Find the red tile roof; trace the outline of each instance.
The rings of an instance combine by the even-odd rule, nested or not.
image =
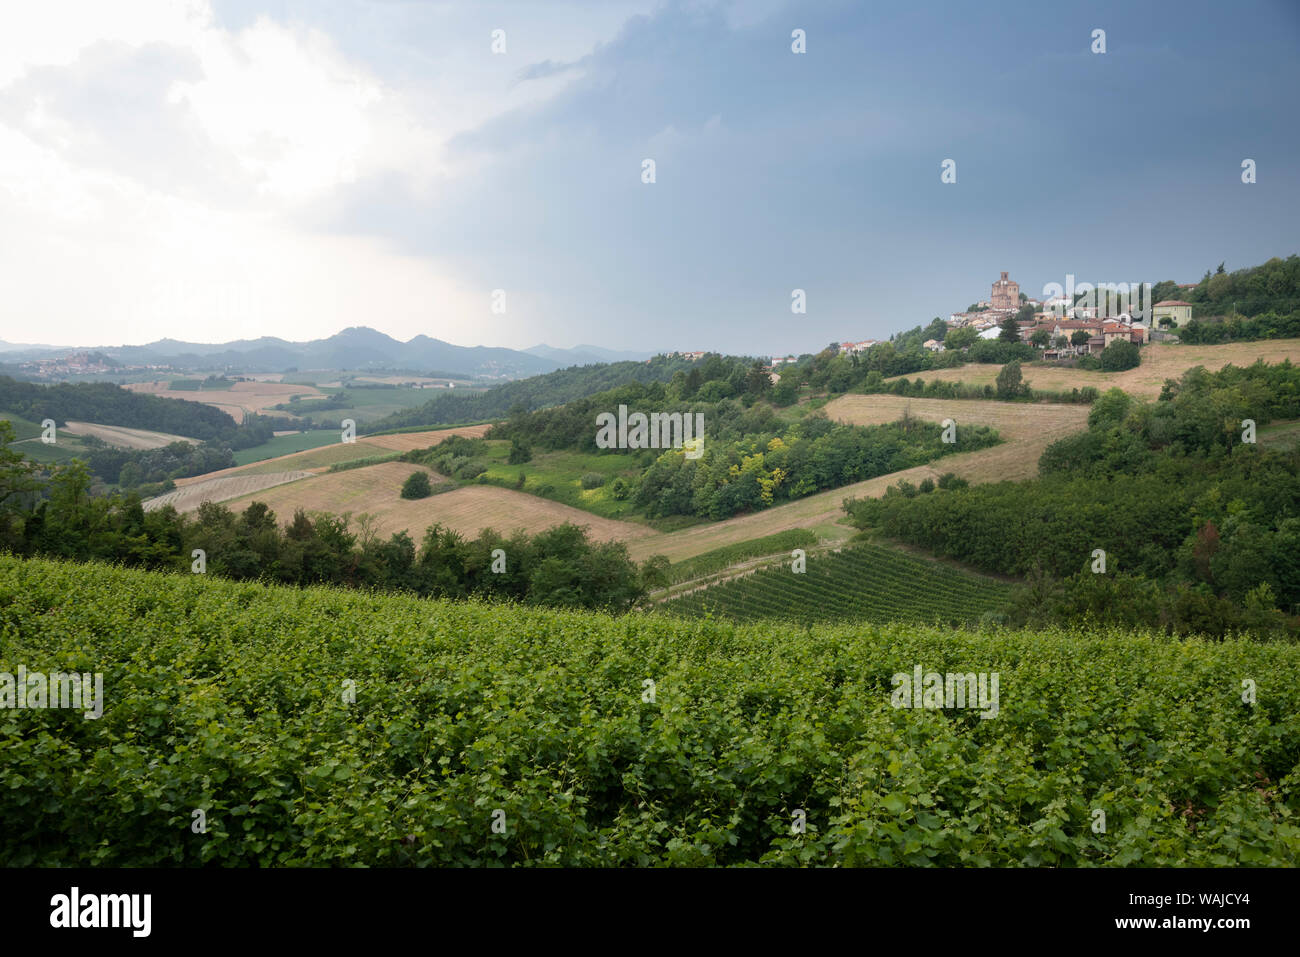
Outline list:
[[[1176,300],[1166,300],[1154,304],[1157,306],[1191,306],[1192,304],[1187,302]]]

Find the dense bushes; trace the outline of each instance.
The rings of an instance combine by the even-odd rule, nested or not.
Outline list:
[[[89,721],[76,711],[0,709],[0,860],[10,866],[540,865],[1033,866],[1294,866],[1299,863],[1300,651],[1295,646],[1163,641],[1150,635],[1113,632],[966,633],[912,625],[799,629],[630,619],[317,589],[307,591],[0,557],[0,635],[0,670],[103,672],[103,716]],[[999,674],[998,715],[891,707],[892,676],[925,671]],[[1253,705],[1242,701],[1242,678],[1257,684]],[[193,833],[194,809],[205,812],[206,833]],[[796,810],[804,812],[806,834],[792,829]]]
[[[321,583],[414,592],[422,595],[454,597],[477,595],[538,604],[626,611],[645,596],[641,574],[620,543],[591,543],[582,528],[564,525],[531,537],[519,533],[507,538],[487,529],[471,540],[435,524],[418,545],[405,532],[381,540],[367,519],[297,513],[283,530],[265,503],[253,502],[240,513],[206,502],[192,518],[177,514],[170,506],[145,513],[138,497],[90,497],[90,477],[79,463],[45,477],[0,442],[0,547],[22,555],[111,562],[143,568],[190,572],[194,549],[203,550],[207,574],[243,580],[259,580],[301,585]]]
[[[1140,348],[1131,341],[1123,340],[1116,340],[1102,350],[1098,358],[1100,371],[1115,372],[1124,371],[1138,366],[1140,362]]]
[[[756,401],[747,409],[741,401],[726,398],[715,402],[690,401],[674,405],[675,386],[631,386],[579,400],[559,408],[517,414],[488,433],[487,438],[520,441],[527,436],[541,448],[596,453],[596,415],[626,406],[629,414],[667,411],[703,415],[705,426],[702,457],[689,459],[679,450],[643,450],[645,472],[626,489],[629,500],[651,518],[679,515],[720,519],[931,461],[946,454],[986,447],[1000,441],[994,431],[982,426],[961,430],[959,443],[944,443],[940,425],[913,421],[866,427],[832,423],[822,412],[811,413],[792,425],[780,419],[769,404]],[[421,461],[458,478],[455,464],[483,454],[483,440],[446,441],[428,454],[419,453],[408,460]]]
[[[409,475],[403,484],[399,496],[404,499],[420,499],[431,496],[432,490],[428,475],[424,470],[416,470]]]
[[[1105,550],[1108,574],[1137,575],[1173,589],[1148,602],[1141,624],[1187,633],[1206,627],[1216,634],[1263,625],[1274,630],[1283,626],[1276,610],[1300,613],[1300,452],[1279,452],[1242,441],[1244,418],[1263,424],[1274,418],[1300,417],[1300,369],[1287,363],[1271,366],[1259,363],[1246,369],[1230,367],[1212,374],[1198,368],[1167,384],[1159,402],[1146,405],[1112,389],[1092,405],[1088,430],[1051,444],[1040,459],[1040,479],[921,494],[899,487],[875,501],[845,503],[854,523],[991,571],[1021,576],[1036,572],[1068,580],[1062,601],[1045,596],[1040,604],[1067,618],[1080,609],[1069,596],[1090,580],[1094,549]],[[1084,603],[1099,614],[1128,600],[1118,595]]]

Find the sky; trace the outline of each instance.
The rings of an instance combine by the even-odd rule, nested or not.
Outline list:
[[[210,343],[266,335],[305,341],[364,324],[405,341],[419,333],[462,345],[708,350],[754,355],[814,352],[831,341],[883,338],[985,299],[1003,269],[1033,297],[1048,283],[1194,281],[1223,261],[1229,271],[1300,252],[1300,3],[1289,0],[1232,3],[883,3],[756,0],[530,0],[512,2],[153,0],[9,3],[0,15],[0,341],[113,346],[168,338]],[[804,290],[806,313],[791,312],[793,290]],[[1255,161],[1255,183],[1242,183],[1244,160]]]

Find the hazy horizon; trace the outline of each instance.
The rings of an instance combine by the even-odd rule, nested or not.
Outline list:
[[[1193,282],[1223,261],[1229,271],[1297,253],[1300,134],[1286,119],[1299,78],[1300,8],[1265,0],[1224,11],[1211,3],[1096,4],[1085,10],[1016,2],[994,9],[727,0],[453,4],[132,0],[123,4],[52,3],[13,10],[0,41],[0,281],[0,340],[60,347],[138,345],[166,338],[207,344],[270,336],[300,343],[364,325],[404,342],[421,334],[457,345],[775,354],[815,351],[831,340],[882,338],[983,300],[1003,270],[1033,297],[1049,282]],[[806,290],[807,314],[791,314],[792,290]],[[1242,183],[1244,160],[1257,164],[1257,182]],[[655,160],[655,182],[642,182],[643,159]],[[940,182],[945,160],[955,161],[956,182]]]

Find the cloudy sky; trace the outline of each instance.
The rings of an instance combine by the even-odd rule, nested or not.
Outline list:
[[[776,353],[813,351],[831,340],[881,337],[984,298],[1002,269],[1033,295],[1049,282],[1193,281],[1223,260],[1231,270],[1300,251],[1299,5],[1293,0],[1235,3],[883,3],[756,0],[522,0],[518,2],[151,0],[41,2],[0,7],[0,340],[73,345],[139,343],[166,337],[207,342],[268,335],[307,340],[364,324],[404,340],[421,333],[465,345],[596,344],[611,348]],[[807,315],[791,314],[791,290],[806,290]],[[1257,183],[1241,183],[1242,160],[1256,161]],[[791,52],[793,30],[806,32],[806,54]],[[945,159],[956,162],[956,183],[940,182]],[[642,183],[643,160],[655,160],[655,183]],[[490,309],[496,289],[505,290],[505,314]],[[1105,30],[1105,53],[1092,53],[1095,29]]]

